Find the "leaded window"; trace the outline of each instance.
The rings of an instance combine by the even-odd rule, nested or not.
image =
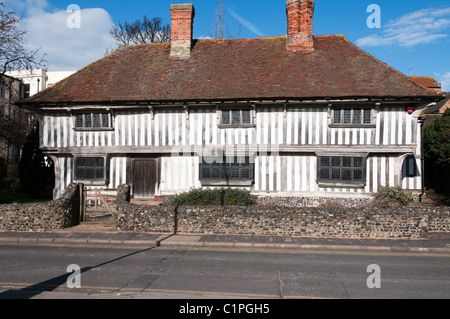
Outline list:
[[[105,177],[105,159],[102,157],[77,157],[75,160],[75,179],[80,180],[87,180],[91,181],[96,180],[103,180]]]
[[[365,181],[365,165],[366,159],[362,157],[338,156],[322,156],[318,158],[318,180],[325,182],[361,182]]]
[[[231,108],[229,109],[225,109],[221,110],[221,119],[220,124],[224,126],[243,126],[250,125],[252,124],[251,109],[249,108]]]
[[[75,125],[77,129],[101,129],[110,128],[112,127],[109,113],[84,113],[82,114],[77,114],[75,117]]]
[[[203,157],[202,161],[200,165],[200,180],[214,180],[218,181],[241,180],[252,180],[254,175],[254,164],[250,162],[250,158],[247,156],[238,156],[228,157]]]
[[[332,120],[332,124],[336,125],[355,126],[373,125],[372,113],[372,109],[360,108],[335,108],[332,113],[333,115]]]

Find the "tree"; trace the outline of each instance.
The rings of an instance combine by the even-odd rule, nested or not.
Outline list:
[[[13,11],[6,11],[4,3],[0,2],[0,84],[2,91],[2,99],[0,99],[0,148],[6,145],[7,148],[11,147],[20,148],[25,141],[29,128],[28,116],[25,115],[23,111],[13,105],[20,97],[19,93],[20,87],[17,81],[5,75],[7,72],[15,70],[29,70],[45,67],[46,62],[44,56],[39,56],[39,49],[31,51],[25,48],[26,41],[25,39],[26,31],[19,28],[20,20]]]
[[[44,58],[45,55],[39,57],[39,49],[30,52],[24,45],[26,43],[25,36],[27,32],[19,28],[20,19],[11,11],[6,11],[3,2],[0,2],[0,77],[4,75],[6,72],[14,70],[31,70],[34,68],[41,68],[45,66],[46,62]]]
[[[450,180],[450,109],[447,109],[443,116],[430,124],[424,128],[424,151],[426,179],[427,187],[434,188],[436,191],[450,194],[450,188],[447,181]]]
[[[239,23],[238,27],[238,31],[236,31],[230,27],[229,26],[225,21],[224,0],[218,0],[218,6],[216,10],[214,21],[214,30],[212,36],[215,39],[234,38],[235,38],[241,33],[242,29],[241,25]]]
[[[155,43],[164,42],[169,42],[171,37],[170,24],[163,24],[163,20],[159,17],[148,18],[145,14],[142,19],[138,19],[131,23],[125,22],[118,25],[113,25],[110,31],[111,36],[115,39],[118,44],[122,45]]]
[[[53,162],[43,155],[39,147],[39,125],[38,121],[29,134],[22,150],[22,157],[18,167],[20,181],[21,191],[32,196],[38,195],[50,190],[54,188],[54,169]]]

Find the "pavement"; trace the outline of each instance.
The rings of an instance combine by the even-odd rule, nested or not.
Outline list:
[[[40,232],[0,232],[0,245],[37,245],[98,247],[105,246],[118,248],[141,247],[180,247],[251,248],[301,249],[320,250],[374,251],[416,253],[431,253],[450,254],[450,233],[430,233],[426,239],[415,240],[401,239],[368,239],[346,238],[321,238],[278,236],[225,235],[210,235],[200,234],[196,235],[176,234],[134,233],[117,231],[113,228],[101,231],[85,229],[74,227],[62,231]]]

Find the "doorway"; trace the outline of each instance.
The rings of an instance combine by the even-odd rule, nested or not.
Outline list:
[[[133,192],[134,198],[139,198],[143,199],[148,198],[154,198],[156,190],[157,184],[157,159],[134,159],[132,162],[132,170]]]

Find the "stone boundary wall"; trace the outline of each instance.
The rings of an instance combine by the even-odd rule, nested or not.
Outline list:
[[[318,237],[351,238],[417,239],[426,238],[428,233],[433,231],[450,232],[450,207],[439,207],[421,208],[413,207],[392,209],[336,208],[298,208],[281,206],[263,207],[228,207],[148,206],[129,204],[129,185],[121,185],[118,190],[116,226],[123,231],[190,234],[233,234]]]
[[[27,204],[0,204],[0,231],[45,231],[61,229],[75,226],[80,223],[79,201],[80,197],[79,188],[78,184],[72,183],[61,196],[59,199],[53,201]]]

